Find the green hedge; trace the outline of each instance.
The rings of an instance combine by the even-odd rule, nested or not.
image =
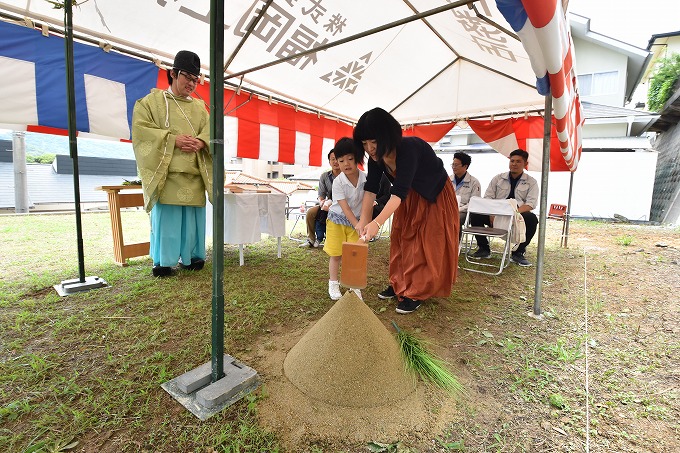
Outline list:
[[[672,54],[670,57],[660,60],[650,81],[649,88],[647,96],[648,100],[648,107],[650,111],[658,112],[662,110],[665,104],[674,92],[673,88],[680,75],[680,54]]]
[[[26,162],[29,163],[34,163],[51,164],[54,160],[56,156],[55,154],[41,154],[43,155],[36,156],[30,155],[26,155]]]

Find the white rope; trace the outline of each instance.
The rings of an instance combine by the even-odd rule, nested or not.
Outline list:
[[[587,280],[587,253],[584,248],[584,283],[585,327],[585,394],[586,402],[585,406],[586,414],[586,444],[585,449],[586,453],[589,452],[590,440],[589,434],[590,428],[590,413],[589,409],[590,405],[589,384],[589,367],[588,352],[589,346],[588,323],[588,303]]]
[[[173,93],[169,93],[177,107],[180,111],[191,128],[193,133],[193,136],[196,137],[198,136],[194,127],[184,111],[178,103]],[[164,95],[166,106],[166,128],[169,128],[169,108],[167,98],[168,91],[164,91]],[[200,158],[202,159],[203,163],[203,168],[207,170],[203,173],[205,173],[206,179],[212,183],[208,174],[207,169],[207,165],[205,161],[205,156],[202,154],[200,154]]]
[[[184,111],[179,104],[173,94],[171,94],[171,98],[174,102],[180,111],[191,128],[193,133],[194,138],[198,136],[191,122]],[[169,128],[169,115],[168,113],[169,109],[167,100],[167,96],[168,92],[164,90],[164,94],[166,105],[166,128]]]

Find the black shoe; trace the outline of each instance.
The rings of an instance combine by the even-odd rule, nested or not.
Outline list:
[[[164,266],[154,265],[152,269],[152,273],[154,277],[166,277],[171,276],[173,272],[173,268]]]
[[[477,251],[470,255],[473,258],[485,259],[491,257],[491,253],[490,249],[486,248],[481,248],[480,246]]]
[[[533,265],[525,258],[523,253],[512,253],[510,259],[510,261],[519,265],[519,266],[526,267]]]
[[[407,297],[403,297],[403,298],[399,303],[395,311],[400,314],[407,314],[411,313],[417,309],[418,309],[422,302],[417,300],[411,299]]]
[[[391,285],[381,292],[377,294],[380,299],[390,299],[396,296],[392,286]]]
[[[188,265],[180,264],[181,269],[185,270],[189,270],[198,271],[204,268],[205,260],[198,258],[191,258],[191,264]]]

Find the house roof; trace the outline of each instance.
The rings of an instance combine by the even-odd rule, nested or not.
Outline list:
[[[586,125],[591,124],[610,124],[626,122],[630,124],[630,128],[628,132],[628,136],[638,136],[650,129],[655,122],[659,119],[659,115],[655,113],[618,107],[586,102],[582,102],[584,113],[586,120]]]
[[[658,116],[656,113],[650,112],[600,104],[589,102],[582,102],[583,107],[586,120],[602,118],[627,118],[631,117],[636,118],[644,118]]]
[[[606,105],[583,101],[582,104],[586,125],[593,124],[604,124],[631,123],[629,134],[631,136],[638,136],[649,130],[654,130],[653,126],[655,121],[659,121],[660,115],[656,113]],[[446,146],[440,142],[435,147],[436,151],[453,152],[460,150],[487,149],[492,149],[484,144],[475,144]],[[464,129],[454,126],[446,136],[468,135],[474,133],[469,129]],[[299,175],[296,179],[302,179]],[[584,140],[584,150],[586,148]]]
[[[243,173],[239,171],[225,171],[225,185],[234,183],[235,184],[244,184],[268,187],[276,192],[288,195],[298,190],[308,190],[313,189],[313,187],[305,183],[297,181],[277,179],[266,179],[260,178]]]
[[[680,36],[680,31],[673,31],[675,32],[670,32],[657,34],[653,34],[648,42],[647,49],[648,50],[653,51],[652,46],[654,46],[655,42],[656,41],[663,38],[667,38],[671,37]]]
[[[680,47],[680,31],[666,33],[654,34],[649,41],[647,48],[652,54],[650,61],[644,73],[642,80],[644,82],[648,81],[652,76],[655,68],[658,61],[669,56],[675,51],[676,53]]]
[[[309,171],[299,173],[295,176],[288,178],[294,181],[308,181],[314,185],[318,185],[321,175],[330,169],[327,167],[310,167]]]

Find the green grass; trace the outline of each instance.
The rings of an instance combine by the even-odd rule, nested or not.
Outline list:
[[[621,245],[624,246],[628,246],[632,244],[634,240],[634,237],[629,235],[623,235],[625,236],[620,236],[615,238],[616,242]]]
[[[257,418],[260,405],[269,398],[266,375],[262,388],[202,423],[161,390],[159,385],[211,359],[212,259],[201,272],[181,272],[169,279],[152,279],[148,257],[132,258],[126,268],[113,263],[109,213],[87,213],[82,216],[86,275],[98,275],[110,283],[108,288],[59,298],[52,285],[78,276],[74,215],[0,216],[0,245],[4,264],[0,279],[0,451],[16,452],[89,451],[286,451],[280,433],[268,431]],[[540,451],[540,444],[569,450],[569,443],[583,441],[586,397],[583,388],[584,350],[590,346],[592,375],[591,416],[598,432],[593,445],[602,449],[637,451],[641,440],[659,449],[643,424],[625,423],[614,414],[625,412],[631,421],[654,421],[669,432],[679,429],[680,405],[671,370],[680,350],[672,329],[674,274],[662,285],[650,286],[628,312],[619,307],[630,275],[619,255],[587,253],[590,272],[587,302],[583,294],[583,255],[577,244],[579,232],[595,231],[610,238],[635,237],[636,247],[644,240],[641,231],[594,222],[574,222],[570,250],[559,249],[559,226],[549,225],[543,299],[544,321],[534,321],[526,315],[533,303],[533,271],[510,265],[498,278],[462,272],[449,298],[426,303],[414,315],[399,318],[399,326],[437,343],[441,358],[466,387],[467,397],[459,399],[436,435],[374,441],[374,447],[394,451],[520,451]],[[276,242],[270,239],[245,247],[245,266],[239,266],[236,246],[224,247],[224,349],[236,357],[247,357],[264,341],[278,341],[271,331],[299,331],[320,318],[331,305],[327,295],[327,256],[320,250],[299,249],[296,243],[283,238],[283,259],[276,259]],[[394,318],[394,304],[374,297],[385,286],[388,269],[389,240],[371,243],[369,285],[364,292],[366,302],[386,325]],[[141,211],[125,211],[123,221],[126,242],[142,242],[148,239],[148,216]],[[329,441],[311,438],[298,451],[367,451],[368,443]],[[588,302],[592,326],[587,338],[583,331],[583,309]],[[539,426],[544,419],[570,435],[565,437]],[[655,272],[673,266],[670,254],[655,264]],[[444,414],[444,408],[433,405],[432,413]]]

